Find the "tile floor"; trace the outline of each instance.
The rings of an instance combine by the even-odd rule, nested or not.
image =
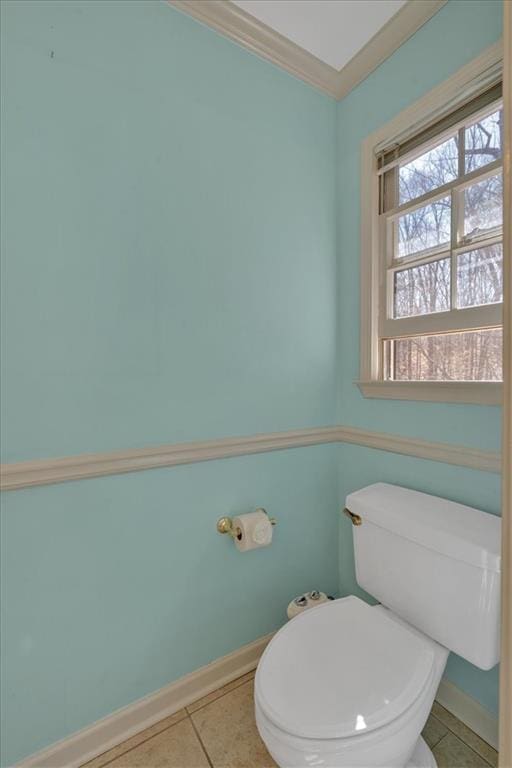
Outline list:
[[[253,671],[161,721],[86,764],[86,768],[154,768],[271,768],[275,765],[258,735],[253,714]],[[497,766],[497,752],[439,704],[435,703],[422,735],[435,753],[439,768],[488,768]]]

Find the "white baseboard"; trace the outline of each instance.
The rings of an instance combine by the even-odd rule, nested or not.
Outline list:
[[[476,733],[485,741],[493,747],[498,750],[498,719],[476,700],[444,678],[440,684],[436,698],[437,702],[443,706]]]
[[[215,661],[144,697],[43,750],[23,759],[16,768],[76,768],[148,727],[255,668],[261,655],[273,634],[269,634]],[[498,743],[498,721],[481,704],[447,680],[442,680],[436,698],[438,702],[463,722],[488,743],[497,749]]]
[[[144,697],[43,750],[23,759],[16,768],[75,768],[108,750],[146,728],[176,712],[191,703],[255,668],[262,653],[273,635],[269,634],[211,663]]]

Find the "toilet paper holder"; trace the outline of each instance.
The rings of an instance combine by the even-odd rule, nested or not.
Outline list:
[[[242,536],[240,529],[234,526],[232,518],[228,516],[224,516],[219,519],[216,526],[218,532],[222,534],[228,534],[234,539],[240,540]],[[275,526],[278,522],[273,518],[269,518],[270,525]],[[258,508],[255,512],[262,512],[268,516],[266,510],[262,508]]]

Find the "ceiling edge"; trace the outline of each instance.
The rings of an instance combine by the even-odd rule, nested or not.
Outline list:
[[[435,14],[448,0],[409,0],[339,72],[243,10],[228,0],[167,0],[170,5],[212,28],[254,53],[273,63],[314,87],[338,100],[344,97],[361,82]]]
[[[339,88],[338,81],[339,74],[336,70],[229,1],[230,0],[168,0],[169,4],[216,30],[237,43],[294,75],[336,99]]]
[[[389,20],[348,63],[338,73],[336,99],[342,99],[391,55],[422,26],[428,21],[446,4],[447,0],[409,0],[397,13],[395,13]]]

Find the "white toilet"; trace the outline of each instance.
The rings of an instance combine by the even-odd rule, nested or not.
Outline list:
[[[402,766],[436,767],[434,756],[420,735],[428,716],[451,649],[481,669],[490,669],[499,661],[500,518],[460,504],[381,482],[347,496],[347,509],[362,520],[353,527],[357,583],[383,604],[373,607],[353,596],[322,604],[295,617],[274,636],[259,662],[255,682],[255,708],[258,730],[272,757],[283,768],[322,766],[328,768],[398,768]]]

